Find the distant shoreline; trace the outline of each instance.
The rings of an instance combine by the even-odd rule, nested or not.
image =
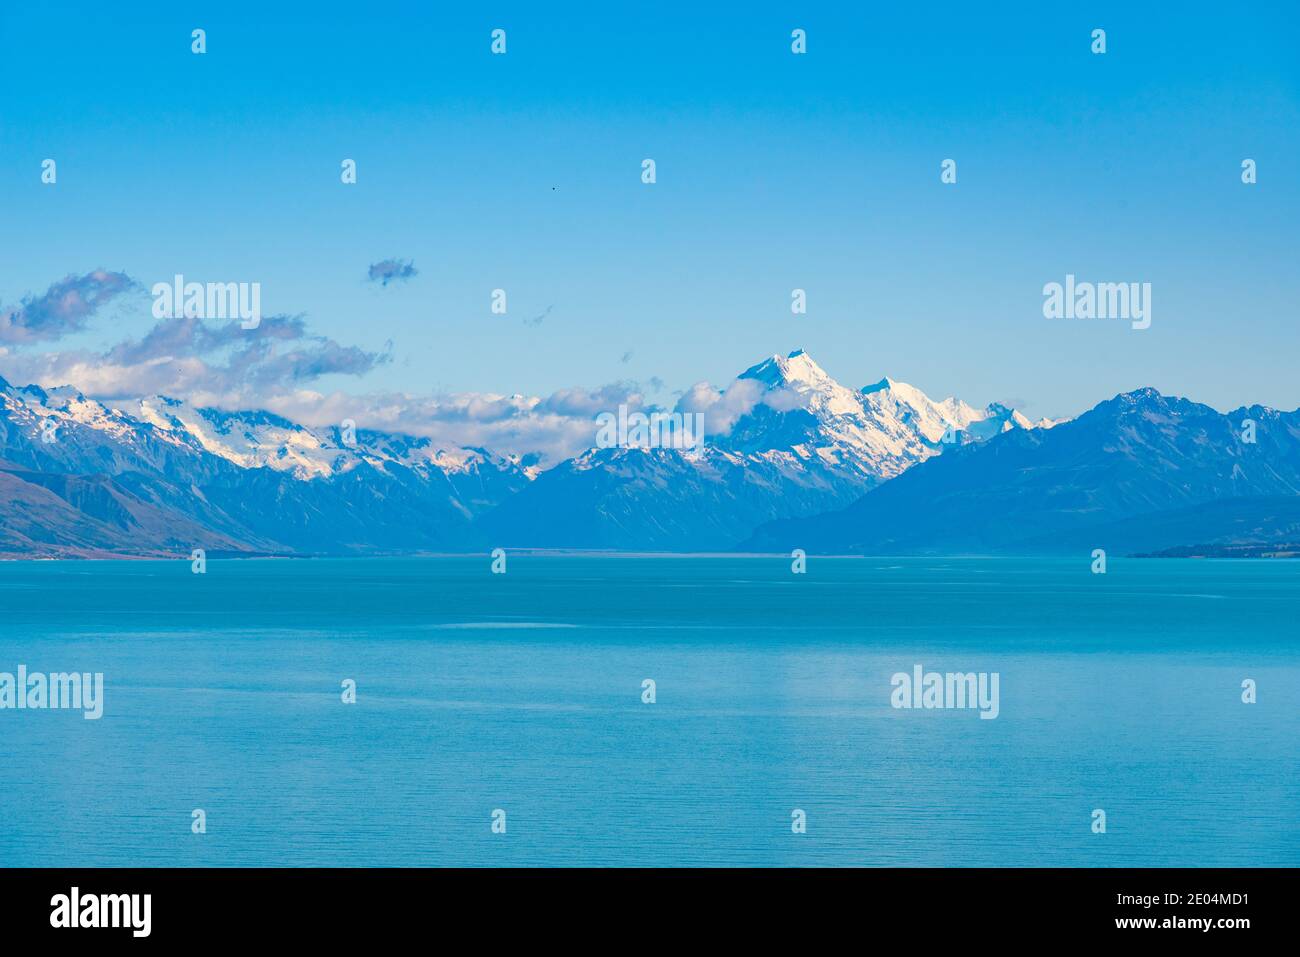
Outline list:
[[[1286,543],[1269,544],[1217,545],[1178,546],[1157,552],[1137,554],[1131,557],[1140,558],[1245,558],[1268,559],[1291,559],[1300,558],[1300,544]]]
[[[1130,554],[1117,557],[1139,559],[1262,559],[1273,560],[1300,559],[1300,544],[1274,544],[1270,545],[1179,546],[1159,552]],[[787,552],[668,552],[566,549],[519,548],[506,550],[510,556],[663,559],[791,559]],[[207,560],[351,560],[449,558],[483,558],[491,555],[489,551],[371,553],[367,554],[239,552],[207,550]],[[87,561],[119,562],[164,561],[191,562],[190,554],[132,554],[95,552],[97,553],[31,556],[0,552],[0,563]],[[880,560],[1013,560],[1070,558],[1065,554],[970,554],[820,554],[812,553],[807,556],[817,560],[835,559]]]

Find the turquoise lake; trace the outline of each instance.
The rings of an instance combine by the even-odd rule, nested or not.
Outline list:
[[[104,717],[92,722],[73,710],[0,710],[0,866],[246,865],[689,865],[1300,866],[1300,561],[1111,560],[1105,576],[1090,573],[1091,559],[809,559],[806,575],[792,574],[788,558],[510,556],[506,575],[491,574],[488,558],[208,561],[206,575],[192,574],[189,561],[0,563],[0,672],[103,672]],[[1000,714],[992,721],[969,709],[900,710],[891,706],[892,674],[924,670],[999,673]],[[191,833],[192,810],[205,810],[207,833]],[[1106,833],[1092,833],[1093,809],[1106,811]],[[506,833],[492,833],[493,810],[506,811]],[[346,679],[357,682],[355,705],[340,700]],[[655,681],[655,703],[642,703],[642,680]],[[1257,702],[1242,703],[1244,680],[1256,682]],[[806,813],[806,834],[791,830],[793,810]]]

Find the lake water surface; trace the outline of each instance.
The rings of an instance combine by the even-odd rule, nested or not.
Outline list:
[[[490,574],[490,558],[209,561],[205,575],[191,574],[189,561],[0,563],[0,670],[104,672],[104,717],[90,722],[74,711],[0,710],[0,865],[1300,865],[1300,562],[1111,560],[1107,575],[1090,574],[1090,561],[986,559],[810,559],[806,575],[792,575],[788,558],[516,557],[504,575]],[[1000,709],[994,721],[973,710],[906,710],[890,707],[892,674],[924,670],[999,673]],[[207,833],[191,833],[193,809],[206,811]],[[1243,704],[1241,683],[1254,679],[1259,701]],[[341,702],[343,680],[356,681],[357,703]],[[806,812],[807,833],[792,833],[792,810]],[[1106,811],[1106,834],[1092,833],[1093,809]],[[506,811],[506,834],[492,833],[493,810]],[[656,703],[642,703],[645,678],[656,682]]]

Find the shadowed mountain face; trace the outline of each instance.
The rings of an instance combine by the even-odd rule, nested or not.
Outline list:
[[[1300,492],[1300,412],[1283,413],[1256,406],[1223,415],[1203,405],[1144,389],[1115,397],[1072,421],[1048,430],[1009,431],[986,443],[964,447],[916,467],[844,509],[805,520],[768,523],[743,542],[742,550],[880,554],[1047,553],[1103,548],[1120,553],[1156,551],[1181,545],[1237,541],[1285,541],[1298,520],[1293,498]]]

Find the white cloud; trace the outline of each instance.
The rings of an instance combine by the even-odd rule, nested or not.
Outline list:
[[[632,410],[649,409],[641,386],[634,382],[614,382],[595,388],[568,387],[544,396],[467,393],[423,397],[402,393],[350,394],[342,390],[325,393],[312,387],[323,375],[363,375],[391,361],[391,342],[384,352],[372,352],[309,333],[303,316],[270,316],[253,329],[245,329],[237,322],[211,324],[193,317],[163,319],[140,338],[124,340],[104,350],[29,351],[22,347],[83,330],[100,307],[138,284],[123,274],[99,271],[57,282],[44,296],[24,299],[21,307],[4,313],[0,337],[18,348],[0,347],[0,374],[19,384],[35,383],[47,388],[70,385],[93,397],[113,403],[159,394],[227,410],[265,409],[309,426],[330,426],[351,418],[361,428],[426,436],[447,447],[482,447],[498,453],[539,454],[551,462],[570,457],[595,445],[596,417],[626,404]],[[690,388],[677,403],[678,412],[704,412],[706,433],[723,434],[761,401],[778,408],[794,408],[782,390],[764,394],[761,382],[736,379],[722,391],[703,381]]]
[[[697,383],[685,392],[678,401],[676,411],[686,413],[703,412],[706,434],[721,435],[729,433],[739,419],[748,414],[760,403],[770,406],[777,411],[788,411],[805,405],[807,400],[792,390],[783,388],[766,391],[763,383],[753,379],[735,379],[722,391],[706,382]]]

